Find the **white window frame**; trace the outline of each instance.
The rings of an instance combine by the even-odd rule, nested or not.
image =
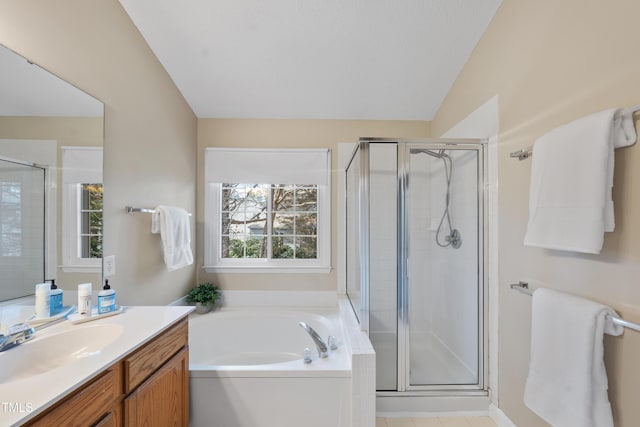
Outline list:
[[[222,215],[222,182],[212,182],[208,179],[206,170],[212,166],[207,159],[218,151],[243,151],[244,149],[234,149],[206,148],[205,153],[205,171],[204,194],[205,198],[204,215],[204,264],[203,268],[206,272],[227,273],[231,272],[244,273],[329,273],[331,269],[331,180],[330,153],[328,149],[320,150],[327,154],[326,167],[326,182],[318,184],[317,197],[317,259],[276,259],[254,258],[222,258],[221,249]],[[253,152],[259,151],[270,154],[276,152],[303,153],[306,149],[245,149]],[[309,183],[293,182],[227,182],[229,183],[252,184],[281,184],[300,185]],[[306,151],[318,153],[317,149],[310,149]]]
[[[102,258],[79,258],[81,243],[80,239],[82,218],[81,211],[82,184],[93,184],[102,183],[102,147],[73,147],[62,147],[62,182],[62,214],[63,218],[62,225],[62,262],[61,269],[66,272],[102,273]],[[72,161],[65,164],[66,154],[71,154],[71,157],[89,158],[92,160],[78,164]]]

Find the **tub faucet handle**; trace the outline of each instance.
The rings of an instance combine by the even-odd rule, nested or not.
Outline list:
[[[304,350],[303,354],[304,356],[303,361],[305,364],[309,364],[312,363],[311,352],[311,351],[307,346]]]
[[[336,350],[338,347],[335,336],[331,335],[329,335],[327,340],[327,344],[330,350]]]

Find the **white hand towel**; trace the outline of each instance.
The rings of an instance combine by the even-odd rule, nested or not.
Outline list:
[[[193,257],[191,249],[191,240],[189,218],[188,212],[182,208],[160,205],[155,208],[155,212],[152,215],[152,233],[160,233],[163,246],[164,260],[168,271],[172,271],[193,264]]]
[[[533,295],[532,308],[531,357],[528,377],[526,383],[524,401],[528,407],[553,426],[558,427],[614,427],[611,409],[607,394],[608,383],[603,358],[603,334],[620,335],[623,331],[622,327],[613,323],[606,315],[617,315],[612,309],[596,302],[548,289],[537,289]]]
[[[553,130],[536,140],[533,146],[529,207],[529,219],[524,244],[552,249],[599,254],[603,244],[605,231],[613,231],[615,226],[612,194],[614,163],[614,149],[635,143],[636,137],[631,111],[609,109],[579,119]]]

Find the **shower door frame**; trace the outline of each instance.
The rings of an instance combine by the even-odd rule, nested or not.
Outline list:
[[[475,139],[458,139],[424,138],[418,139],[360,138],[352,156],[360,150],[360,186],[359,199],[361,240],[360,254],[361,312],[360,321],[361,329],[369,332],[369,300],[370,296],[369,267],[369,190],[369,143],[395,143],[397,148],[397,335],[397,370],[395,391],[377,391],[378,396],[415,395],[487,395],[488,377],[488,279],[487,256],[489,252],[487,213],[488,208],[487,173],[487,140]],[[477,187],[478,257],[476,261],[478,270],[478,335],[477,384],[467,384],[410,385],[410,349],[408,248],[409,240],[408,220],[409,152],[411,147],[438,150],[472,150],[477,152]]]
[[[398,292],[398,358],[397,391],[440,395],[444,392],[463,392],[467,394],[475,392],[486,394],[488,373],[488,306],[488,281],[486,264],[488,251],[488,225],[486,221],[488,207],[486,186],[487,178],[487,159],[486,140],[474,139],[411,139],[397,141],[398,147]],[[477,152],[477,217],[478,229],[477,244],[478,292],[477,296],[478,320],[478,331],[477,384],[467,384],[410,385],[410,329],[409,306],[409,225],[408,195],[410,182],[409,175],[410,148],[419,148],[433,150],[460,150]]]

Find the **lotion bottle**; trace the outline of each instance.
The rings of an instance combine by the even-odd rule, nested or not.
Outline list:
[[[116,310],[116,295],[115,290],[111,289],[107,279],[103,288],[98,295],[98,314],[102,314],[111,312]]]
[[[51,279],[50,282],[51,283],[50,288],[50,315],[53,316],[61,312],[63,308],[63,291],[57,287],[55,283],[55,279]]]
[[[92,286],[91,283],[78,284],[78,314],[83,317],[91,317]]]
[[[35,318],[41,319],[50,317],[50,283],[42,283],[35,286]]]

